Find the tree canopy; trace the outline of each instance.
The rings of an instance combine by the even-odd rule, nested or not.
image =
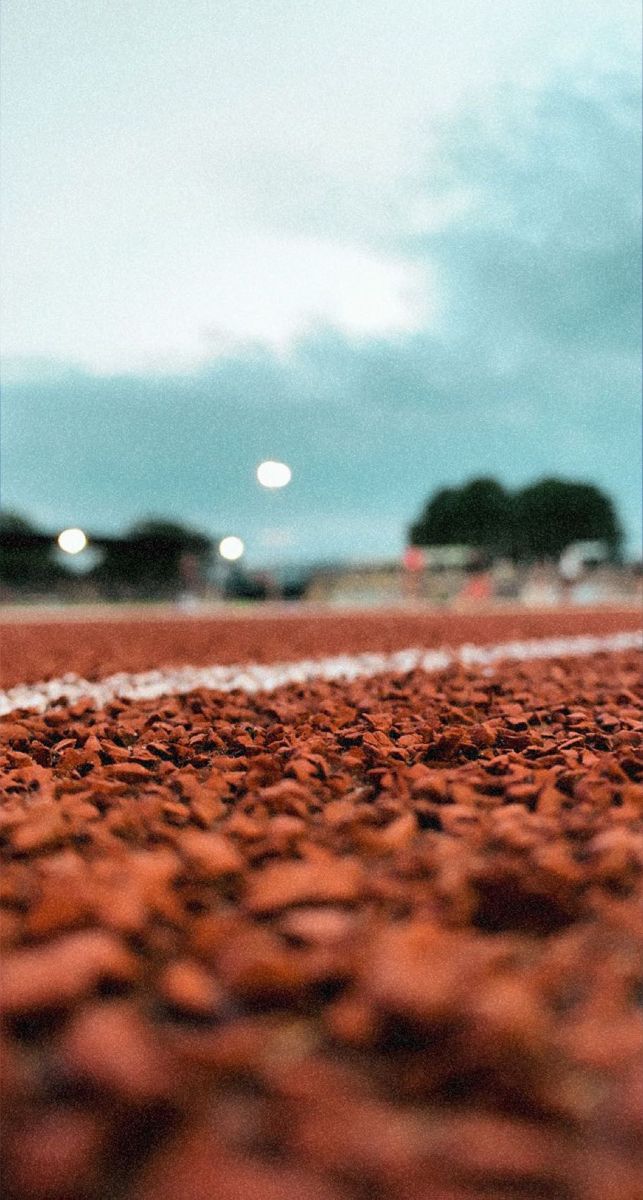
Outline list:
[[[60,577],[61,572],[53,556],[53,544],[41,537],[36,527],[21,515],[10,511],[0,512],[0,582],[11,588],[27,591],[37,591],[46,590]]]
[[[429,498],[418,520],[409,527],[409,538],[412,545],[435,545],[464,544],[491,556],[506,555],[520,560],[557,559],[567,546],[576,541],[593,540],[605,542],[611,559],[618,557],[622,540],[620,525],[611,499],[594,484],[551,478],[544,478],[516,491],[509,491],[492,478],[477,478],[460,487],[440,489]]]
[[[211,553],[212,543],[208,537],[173,521],[152,517],[138,522],[130,528],[124,537],[109,544],[106,548],[104,560],[99,570],[100,578],[106,583],[125,587],[151,595],[173,594],[181,584],[183,564],[186,556],[192,556],[203,563]]]
[[[169,598],[182,588],[190,587],[201,580],[214,545],[209,537],[171,520],[152,517],[135,523],[123,536],[89,534],[89,545],[98,561],[85,562],[84,580],[96,583],[112,595],[130,594],[146,597]],[[0,584],[21,591],[43,592],[73,576],[72,564],[57,548],[55,534],[40,530],[20,514],[0,511]]]

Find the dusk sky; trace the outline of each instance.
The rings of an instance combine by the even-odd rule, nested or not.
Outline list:
[[[484,473],[515,486],[549,473],[596,482],[616,500],[632,554],[640,541],[641,287],[639,0],[186,0],[3,0],[3,149],[2,505],[53,529],[69,524],[110,532],[152,513],[181,519],[213,535],[240,534],[253,561],[391,557],[400,554],[407,526],[432,490]],[[260,490],[253,473],[261,458],[285,459],[293,468],[293,483],[279,495]]]

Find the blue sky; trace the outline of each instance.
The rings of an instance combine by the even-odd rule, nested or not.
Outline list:
[[[437,0],[347,0],[323,4],[263,0],[229,3],[110,0],[4,0],[3,503],[52,526],[71,522],[114,530],[147,513],[174,515],[215,533],[240,533],[254,559],[395,555],[404,543],[404,530],[432,488],[484,472],[516,485],[548,472],[595,480],[614,494],[633,548],[640,514],[640,141],[639,10],[630,0]],[[261,457],[283,457],[294,466],[293,484],[285,493],[267,496],[253,481]]]

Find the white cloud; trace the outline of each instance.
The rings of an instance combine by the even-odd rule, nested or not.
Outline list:
[[[34,306],[23,262],[7,263],[6,289],[14,299],[5,316],[3,333],[4,353],[14,357],[48,356],[70,360],[81,359],[87,366],[102,371],[129,369],[179,369],[248,341],[261,341],[282,350],[310,325],[333,324],[351,334],[384,334],[417,328],[437,313],[435,290],[427,294],[425,268],[360,248],[318,238],[246,233],[201,243],[197,233],[192,244],[167,235],[163,260],[157,260],[153,248],[138,256],[136,286],[132,278],[130,255],[96,247],[93,254],[93,276],[88,290],[78,286],[79,258],[92,247],[69,245],[63,268],[60,260],[41,274],[38,305]]]
[[[278,346],[315,319],[361,333],[408,329],[434,311],[434,280],[423,297],[410,266],[390,255],[390,236],[401,228],[401,180],[440,116],[499,81],[545,77],[560,57],[622,59],[632,56],[640,17],[628,0],[455,0],[329,0],[321,6],[316,0],[246,0],[241,4],[190,0],[188,20],[173,0],[133,5],[130,1],[6,0],[4,11],[4,353],[76,359],[105,371],[134,365],[195,363],[206,352],[201,331],[212,328],[229,341],[260,338]],[[453,215],[434,210],[433,223]]]

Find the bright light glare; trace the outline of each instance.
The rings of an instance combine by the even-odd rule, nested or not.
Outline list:
[[[83,531],[78,528],[69,528],[62,531],[59,535],[57,541],[59,547],[66,553],[73,555],[79,554],[86,548],[88,539]]]
[[[229,561],[235,561],[242,557],[245,547],[242,539],[236,536],[226,536],[219,544],[219,552],[222,557]]]
[[[257,469],[257,478],[260,484],[264,487],[272,489],[281,488],[287,485],[291,480],[292,476],[292,472],[290,468],[287,464],[280,462],[269,460],[261,463]]]

